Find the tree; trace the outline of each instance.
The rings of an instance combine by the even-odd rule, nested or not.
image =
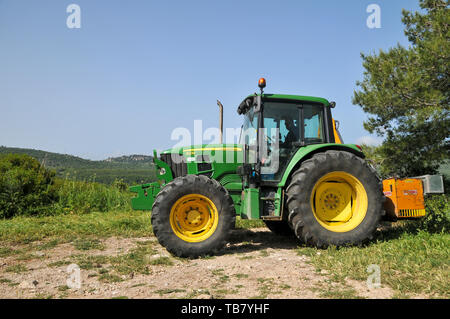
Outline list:
[[[449,159],[450,141],[450,81],[449,77],[450,51],[450,17],[448,0],[420,0],[420,6],[424,11],[414,13],[404,10],[402,21],[405,25],[405,34],[411,44],[408,48],[398,45],[386,51],[380,50],[379,54],[362,55],[364,71],[363,80],[355,82],[358,88],[354,93],[353,104],[359,105],[369,116],[368,121],[364,122],[365,129],[385,138],[377,152],[384,157],[383,168],[384,175],[398,175],[402,177],[436,173],[437,169],[442,162]]]

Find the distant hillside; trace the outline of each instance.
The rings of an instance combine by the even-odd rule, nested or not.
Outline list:
[[[133,155],[114,157],[99,161],[94,161],[85,159],[71,155],[55,153],[39,150],[20,148],[15,148],[0,146],[0,155],[12,153],[19,154],[26,154],[35,158],[46,167],[55,170],[58,176],[71,178],[79,180],[94,180],[99,182],[108,184],[113,182],[117,179],[123,179],[127,184],[143,183],[156,180],[155,176],[152,156],[144,155]]]
[[[115,163],[113,164],[117,163],[136,166],[140,166],[150,164],[154,163],[153,162],[153,156],[145,155],[124,155],[126,156],[115,157],[111,157],[101,162]]]

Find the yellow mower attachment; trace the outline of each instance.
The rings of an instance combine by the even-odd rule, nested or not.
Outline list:
[[[388,216],[395,219],[400,218],[418,218],[426,215],[424,200],[424,195],[422,181],[414,178],[400,179],[391,178],[383,181],[383,192],[386,197],[386,200],[384,204],[384,208]]]

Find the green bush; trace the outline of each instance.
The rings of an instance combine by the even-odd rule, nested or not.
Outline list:
[[[428,195],[425,200],[426,210],[427,213],[425,217],[420,219],[418,222],[417,227],[420,230],[426,231],[430,233],[434,233],[449,232],[450,228],[450,204],[449,195],[441,194],[443,195]]]
[[[54,183],[54,172],[44,168],[37,160],[27,155],[11,154],[0,156],[0,218],[7,218],[19,215],[29,215],[46,214],[51,213],[51,205],[58,200],[58,193]]]
[[[127,191],[128,185],[121,180],[117,180],[110,186],[94,182],[75,181],[57,178],[54,172],[44,168],[37,160],[27,155],[17,154],[10,154],[0,156],[0,218],[9,218],[20,215],[32,216],[37,215],[52,215],[64,213],[106,212],[112,210],[131,210],[130,201],[132,194]]]

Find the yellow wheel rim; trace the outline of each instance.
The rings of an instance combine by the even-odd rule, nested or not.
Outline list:
[[[325,228],[334,232],[347,232],[356,228],[364,219],[366,215],[368,206],[368,197],[365,189],[361,182],[352,175],[345,172],[334,172],[324,175],[315,185],[311,197],[311,206],[315,217],[320,224]]]
[[[178,199],[171,209],[170,216],[170,224],[173,231],[178,237],[187,242],[200,242],[205,240],[211,236],[215,231],[218,224],[219,216],[218,211],[213,202],[203,195],[197,194],[189,194]]]

